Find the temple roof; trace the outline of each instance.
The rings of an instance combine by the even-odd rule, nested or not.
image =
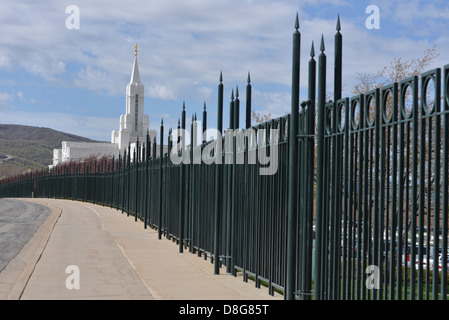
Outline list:
[[[140,83],[140,78],[138,66],[137,57],[136,55],[135,57],[132,71],[130,83]]]

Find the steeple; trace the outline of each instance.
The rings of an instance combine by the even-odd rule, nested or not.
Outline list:
[[[141,82],[140,77],[137,58],[137,44],[134,44],[135,54],[133,66],[130,81],[126,86],[126,109],[125,114],[121,115],[120,120],[120,126],[119,130],[114,130],[111,135],[111,143],[117,143],[120,150],[124,150],[130,144],[138,144],[138,138],[146,136],[148,129],[151,139],[157,134],[154,130],[149,130],[149,118],[148,114],[144,114],[144,86]]]
[[[130,83],[140,83],[140,78],[138,66],[137,57],[137,44],[135,44],[135,57],[132,71]]]

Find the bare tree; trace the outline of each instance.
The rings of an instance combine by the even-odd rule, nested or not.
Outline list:
[[[376,74],[358,73],[356,77],[358,81],[354,86],[352,92],[355,95],[362,94],[370,90],[382,87],[391,83],[398,82],[406,78],[413,76],[418,76],[425,71],[430,65],[439,55],[436,50],[436,45],[431,48],[426,50],[422,57],[406,60],[402,58],[394,58],[389,65],[382,68]],[[429,192],[434,192],[435,165],[430,165],[435,159],[435,154],[442,151],[442,138],[439,146],[437,146],[436,139],[436,135],[442,135],[442,126],[440,126],[440,133],[436,128],[436,122],[441,120],[437,117],[433,119],[426,119],[427,134],[431,131],[430,139],[425,135],[425,141],[419,141],[419,145],[424,144],[424,155],[420,150],[415,156],[413,153],[412,147],[404,154],[392,149],[392,138],[390,141],[389,149],[392,154],[387,154],[387,157],[403,157],[404,164],[411,167],[413,156],[419,157],[420,164],[423,160],[427,166],[425,172],[419,172],[420,175],[424,175],[427,182],[424,186],[424,198],[428,197]],[[398,235],[402,238],[404,245],[406,245],[412,222],[412,213],[411,215],[412,202],[418,203],[420,195],[418,194],[416,199],[410,198],[404,212],[406,219],[402,234]],[[411,190],[409,179],[412,170],[405,170],[409,173],[403,172],[399,176],[407,190]],[[386,103],[386,114],[389,119],[393,110],[392,105],[392,98],[390,94]],[[429,225],[431,216],[432,208],[428,206],[429,201],[423,201],[425,207],[424,211],[427,216],[427,225]],[[419,97],[419,99],[426,99],[428,107],[432,108],[435,103],[430,95],[429,90],[426,97]],[[396,173],[392,172],[392,168],[386,168],[388,176],[386,179],[395,177]],[[419,139],[421,140],[421,129],[419,125],[418,128],[411,127],[411,130],[417,130]],[[411,101],[410,92],[408,92],[405,97],[407,102]],[[381,165],[387,166],[383,162]],[[391,205],[391,199],[388,200]]]
[[[268,121],[272,119],[272,117],[271,113],[265,114],[259,114],[261,113],[254,111],[256,110],[252,110],[251,115],[252,119],[258,124],[260,124]]]

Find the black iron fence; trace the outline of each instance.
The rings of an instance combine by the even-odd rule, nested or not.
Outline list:
[[[339,18],[335,40],[334,101],[326,101],[326,58],[323,38],[318,59],[318,73],[313,43],[308,68],[308,101],[299,102],[300,38],[298,20],[293,37],[291,114],[251,127],[251,82],[248,74],[245,129],[238,130],[240,101],[237,88],[230,101],[230,125],[223,135],[223,86],[221,73],[218,88],[217,121],[218,139],[196,143],[196,115],[192,117],[191,138],[188,142],[182,130],[186,128],[186,111],[184,105],[176,136],[169,129],[168,154],[163,155],[163,123],[159,143],[148,138],[135,148],[130,147],[117,159],[91,159],[63,164],[48,171],[35,172],[0,181],[0,197],[49,197],[87,201],[115,208],[158,230],[159,238],[165,237],[177,243],[181,252],[187,250],[214,262],[214,272],[219,274],[222,264],[232,275],[242,272],[244,281],[252,278],[257,286],[266,285],[271,294],[277,289],[288,299],[447,299],[448,253],[449,65],[351,98],[341,98],[342,38]],[[207,113],[204,105],[203,132],[207,129]],[[158,147],[163,157],[155,157]]]

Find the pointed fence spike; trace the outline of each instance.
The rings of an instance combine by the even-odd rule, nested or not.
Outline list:
[[[324,39],[324,35],[322,34],[321,42],[320,51],[324,52],[325,50]]]
[[[206,110],[206,102],[204,102],[204,108],[203,108],[205,112]]]
[[[312,41],[311,49],[310,53],[310,56],[313,57],[315,56],[314,43],[313,39]]]
[[[340,17],[339,13],[338,15],[337,23],[336,27],[336,30],[339,31],[341,30]]]
[[[295,29],[298,30],[299,28],[299,20],[298,11],[296,14],[295,27]]]
[[[220,71],[219,82],[222,83],[223,81],[222,71]]]
[[[231,95],[231,100],[234,100],[234,91],[232,88]]]
[[[250,72],[248,71],[247,83],[250,84],[251,83]]]
[[[236,86],[236,98],[240,97],[239,96],[239,93],[238,86]]]

